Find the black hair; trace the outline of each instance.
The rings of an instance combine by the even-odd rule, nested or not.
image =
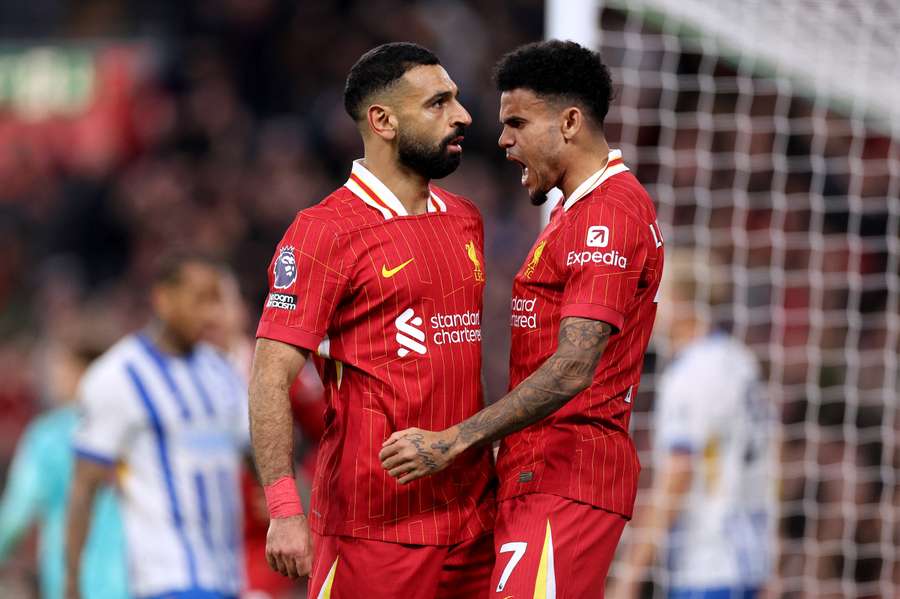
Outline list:
[[[374,94],[391,86],[409,70],[419,65],[436,65],[440,63],[436,55],[429,50],[417,44],[405,42],[382,44],[363,54],[352,67],[347,78],[344,91],[344,106],[348,114],[358,123],[364,116],[363,103]]]
[[[524,45],[504,55],[497,64],[494,71],[494,77],[498,90],[502,92],[518,89],[527,89],[538,95],[553,100],[560,100],[577,103],[601,128],[613,97],[612,81],[609,70],[603,63],[599,54],[571,41],[549,40]]]
[[[157,259],[153,273],[152,285],[176,285],[180,283],[184,267],[190,264],[198,264],[208,266],[223,272],[227,271],[225,264],[214,256],[194,250],[177,250],[165,254]]]

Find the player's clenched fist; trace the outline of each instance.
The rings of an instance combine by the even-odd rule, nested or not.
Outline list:
[[[292,578],[300,578],[306,576],[310,573],[312,565],[312,541],[306,516],[300,515],[283,518],[271,518],[268,530],[266,546],[266,558],[271,568],[283,575]]]
[[[447,467],[459,453],[456,447],[456,435],[449,435],[446,431],[434,432],[416,428],[409,428],[392,434],[383,444],[379,457],[383,467],[392,477],[397,478],[402,485],[419,478],[437,473]]]

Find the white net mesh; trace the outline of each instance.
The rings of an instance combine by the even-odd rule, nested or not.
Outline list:
[[[781,415],[780,545],[772,591],[779,597],[900,597],[898,465],[898,353],[900,349],[900,50],[900,4],[894,0],[772,0],[764,2],[681,0],[616,0],[601,3],[598,45],[620,91],[607,122],[607,135],[658,202],[659,220],[669,247],[696,247],[702,270],[710,253],[721,254],[729,264],[734,286],[734,303],[724,307],[737,335],[754,349],[766,369],[771,397]],[[635,405],[634,434],[646,468],[642,486],[650,480],[649,428],[654,386],[651,372]],[[664,574],[658,568],[655,593],[659,596]]]

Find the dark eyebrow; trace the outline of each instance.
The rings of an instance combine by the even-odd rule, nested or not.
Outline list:
[[[448,90],[439,92],[430,97],[425,103],[425,105],[429,105],[439,100],[449,100],[455,96],[454,92]]]
[[[525,118],[515,115],[511,115],[500,121],[502,125],[511,125],[517,123],[521,123],[525,122]]]

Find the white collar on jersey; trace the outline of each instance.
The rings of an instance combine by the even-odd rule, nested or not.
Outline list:
[[[408,212],[402,203],[390,189],[376,176],[362,165],[362,159],[353,161],[350,178],[344,185],[366,204],[380,212],[386,220],[399,216],[408,216]],[[430,188],[430,197],[426,207],[429,213],[436,212],[447,212],[446,203]]]
[[[564,210],[567,210],[578,201],[587,195],[611,177],[622,172],[629,170],[622,161],[622,154],[619,149],[610,150],[607,161],[603,168],[593,174],[580,184],[569,197],[565,199],[563,206]]]

